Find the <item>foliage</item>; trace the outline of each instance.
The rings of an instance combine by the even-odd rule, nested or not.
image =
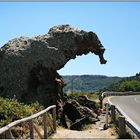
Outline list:
[[[133,80],[131,81],[123,81],[122,83],[118,84],[118,88],[117,86],[119,92],[120,91],[140,91],[140,81]]]
[[[140,91],[140,74],[136,74],[136,76],[134,76],[128,77],[124,79],[117,83],[110,85],[107,89],[107,90],[116,91],[124,91],[122,92],[127,91],[132,91],[137,92],[135,91]]]
[[[44,107],[40,106],[38,102],[34,103],[30,105],[25,105],[27,104],[20,103],[15,99],[14,98],[12,99],[4,98],[0,97],[0,127],[2,127],[16,120],[29,116],[42,110],[43,108]]]

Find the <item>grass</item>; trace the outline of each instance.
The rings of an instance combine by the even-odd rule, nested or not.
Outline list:
[[[85,93],[77,92],[75,93],[70,93],[69,92],[68,97],[72,97],[85,96],[85,95],[91,100],[93,100],[99,103],[99,97],[100,93],[98,92],[92,93],[94,92],[90,93]]]

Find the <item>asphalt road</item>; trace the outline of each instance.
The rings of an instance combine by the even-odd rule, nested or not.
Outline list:
[[[113,104],[119,107],[124,112],[127,117],[133,121],[135,125],[137,125],[138,128],[140,128],[140,95],[135,95],[133,96],[116,96],[112,97],[109,99],[111,102]]]

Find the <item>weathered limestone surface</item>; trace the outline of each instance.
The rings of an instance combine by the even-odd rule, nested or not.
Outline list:
[[[60,116],[61,123],[64,127],[72,129],[80,130],[82,125],[83,125],[83,123],[93,122],[92,121],[93,118],[97,120],[98,120],[98,116],[100,115],[100,111],[99,106],[96,102],[92,101],[86,96],[80,96],[78,97],[73,98],[67,97],[67,98],[64,102],[63,108],[60,110],[64,110],[63,111],[58,113]]]
[[[58,25],[60,26],[55,26],[49,30],[48,34],[38,36],[30,38],[28,37],[22,37],[11,40],[0,49],[0,96],[11,98],[14,97],[21,101],[27,102],[34,101],[38,101],[46,106],[53,104],[56,104],[57,99],[63,97],[63,93],[62,89],[64,85],[63,79],[57,72],[57,70],[61,69],[70,59],[74,59],[77,55],[87,54],[87,53],[91,52],[99,56],[101,64],[105,64],[106,62],[103,57],[103,54],[105,50],[97,36],[94,32],[88,32],[81,30],[73,28],[69,25]]]

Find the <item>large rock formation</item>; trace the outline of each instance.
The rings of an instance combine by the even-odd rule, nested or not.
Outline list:
[[[100,116],[100,111],[99,106],[96,102],[92,101],[86,96],[80,96],[78,97],[67,97],[62,108],[60,109],[59,110],[58,114],[61,122],[59,123],[63,126],[67,128],[73,129],[80,130],[83,124],[88,123],[92,123],[93,117],[95,122],[95,120],[99,120],[98,119],[99,114]],[[61,112],[59,111],[62,110]]]
[[[63,98],[63,93],[62,89],[64,84],[61,76],[57,72],[57,70],[61,69],[70,59],[74,59],[77,55],[87,54],[87,53],[91,52],[99,56],[101,64],[105,64],[106,60],[102,57],[105,50],[97,36],[94,32],[88,32],[81,30],[75,29],[68,25],[58,25],[60,26],[55,26],[49,30],[48,34],[36,36],[31,38],[27,37],[22,37],[11,40],[0,49],[0,96],[11,98],[16,97],[18,100],[26,102],[34,101],[38,101],[46,106],[48,106],[52,104],[56,104],[57,98]]]

